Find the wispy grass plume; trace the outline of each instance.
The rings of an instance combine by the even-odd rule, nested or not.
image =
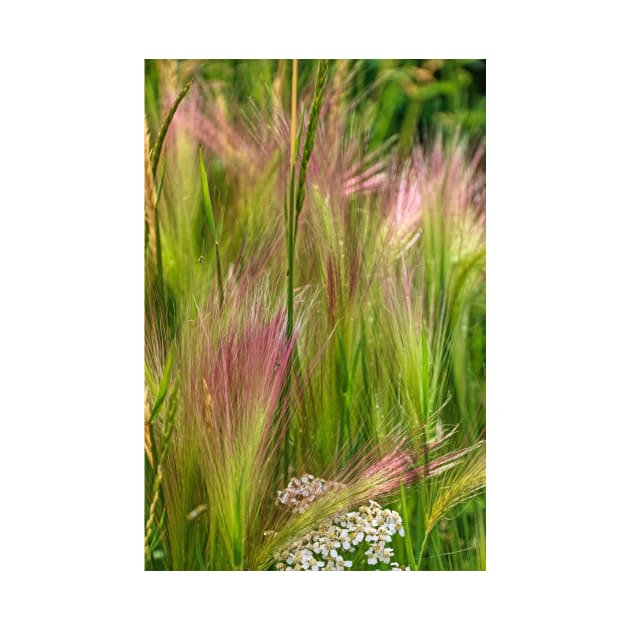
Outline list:
[[[257,570],[298,568],[358,570],[394,569],[427,570],[485,569],[485,144],[464,135],[416,127],[432,90],[456,88],[440,79],[438,69],[463,71],[461,64],[400,61],[222,60],[146,61],[145,182],[145,567],[152,570]]]

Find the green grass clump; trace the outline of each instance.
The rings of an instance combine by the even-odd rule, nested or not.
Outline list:
[[[289,549],[309,549],[312,533],[334,520],[343,539],[342,514],[367,514],[376,501],[387,515],[400,514],[405,533],[387,541],[398,564],[413,570],[485,570],[485,182],[483,134],[461,125],[447,133],[440,113],[455,121],[467,107],[479,108],[478,94],[463,98],[473,62],[323,62],[146,62],[145,215],[145,396],[145,567],[154,570],[272,570]],[[301,511],[285,509],[277,493],[308,472],[332,491],[322,492]],[[348,570],[387,569],[387,563],[368,563],[370,543],[359,543]],[[413,102],[396,101],[399,89]],[[441,110],[427,119],[429,104]]]

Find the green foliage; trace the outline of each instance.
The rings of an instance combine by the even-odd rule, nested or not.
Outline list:
[[[156,197],[157,265],[147,251],[145,313],[147,411],[145,441],[146,501],[145,568],[175,570],[262,570],[272,567],[274,554],[330,515],[373,499],[401,513],[407,536],[393,540],[397,559],[413,570],[485,570],[485,176],[483,164],[485,125],[485,60],[433,60],[301,61],[298,65],[298,120],[294,155],[290,156],[291,61],[150,61],[145,62],[145,107],[150,136],[158,140],[151,155]],[[303,514],[283,514],[274,503],[275,491],[304,471],[347,484],[339,494],[322,498]],[[391,454],[405,452],[406,474],[379,469]]]
[[[369,100],[363,107],[374,107],[376,123],[371,139],[372,146],[377,146],[393,134],[399,134],[403,150],[410,148],[414,134],[424,135],[439,132],[449,135],[462,129],[470,135],[478,138],[485,134],[485,60],[370,60],[356,63],[361,65],[360,75],[363,79],[358,90],[371,89]]]

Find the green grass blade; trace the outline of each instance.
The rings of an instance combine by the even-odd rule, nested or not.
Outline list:
[[[151,167],[153,175],[155,176],[161,151],[168,129],[178,107],[190,88],[193,82],[192,78],[179,93],[161,125],[156,141],[151,153]]]
[[[166,298],[164,288],[164,278],[163,271],[162,252],[160,228],[158,205],[160,200],[165,176],[166,158],[163,162],[161,172],[158,189],[156,194],[155,213],[154,211],[155,223],[156,248],[158,283],[159,293],[163,303],[166,303]]]
[[[407,528],[405,534],[404,541],[407,558],[411,570],[417,571],[417,565],[414,556],[411,539],[411,529],[408,515],[405,492],[404,486],[401,482],[400,488],[401,506],[403,525]]]
[[[421,328],[422,362],[422,385],[423,383],[422,401],[423,423],[426,423],[430,413],[429,404],[429,391],[430,387],[429,366],[429,354],[425,323],[422,321]]]
[[[211,200],[209,192],[207,173],[204,165],[201,147],[199,150],[199,162],[202,196],[204,210],[215,244],[218,240],[218,234],[216,228]]]
[[[149,423],[152,423],[154,419],[157,415],[163,403],[167,393],[169,380],[173,357],[173,348],[169,352],[164,370],[150,416]]]
[[[158,187],[156,194],[156,208],[159,203],[161,196],[165,175],[166,163],[166,157],[162,165]]]

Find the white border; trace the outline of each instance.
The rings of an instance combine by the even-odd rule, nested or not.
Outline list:
[[[622,19],[600,3],[597,10],[539,3],[490,9],[490,3],[440,3],[440,9],[415,5],[318,2],[307,7],[293,3],[152,3],[145,7],[106,5],[88,10],[61,3],[13,9],[3,22],[2,172],[3,226],[0,235],[3,352],[2,565],[5,587],[1,616],[5,627],[261,627],[339,627],[362,620],[375,628],[404,621],[418,627],[617,627],[624,618],[627,506],[628,284],[628,100]],[[488,60],[488,572],[337,576],[330,583],[273,574],[151,574],[142,571],[142,462],[138,455],[142,409],[142,134],[144,57],[484,57]]]

